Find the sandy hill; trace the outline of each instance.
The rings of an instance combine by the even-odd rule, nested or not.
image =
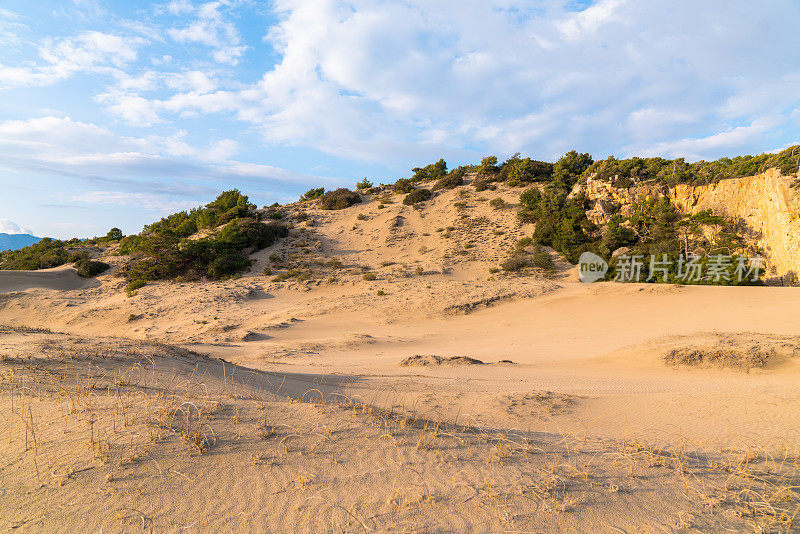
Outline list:
[[[554,269],[498,270],[532,229],[515,216],[520,189],[498,183],[496,190],[478,191],[468,182],[415,206],[403,205],[403,195],[384,190],[362,195],[363,202],[342,210],[321,210],[316,200],[278,207],[284,222],[293,226],[288,237],[253,255],[254,266],[242,276],[222,281],[153,281],[128,296],[119,273],[126,259],[108,252],[101,258],[113,267],[88,283],[67,266],[48,272],[0,272],[0,353],[2,446],[0,526],[25,530],[217,530],[221,528],[260,531],[531,531],[741,530],[787,531],[797,527],[800,347],[796,321],[800,293],[792,287],[728,287],[576,282],[573,268],[549,250]]]

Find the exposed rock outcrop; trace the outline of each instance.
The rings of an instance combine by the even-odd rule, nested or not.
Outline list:
[[[596,224],[603,225],[615,214],[628,215],[635,200],[641,198],[647,199],[669,197],[682,212],[692,215],[707,209],[732,221],[741,223],[747,228],[749,240],[754,247],[763,251],[768,275],[779,283],[795,285],[800,271],[800,188],[792,187],[799,177],[782,175],[778,169],[771,169],[755,176],[727,179],[710,184],[697,186],[682,184],[670,188],[654,183],[640,184],[629,188],[615,187],[611,182],[590,178],[574,187],[569,197],[585,194],[595,204],[587,213],[587,217]]]
[[[594,207],[587,212],[587,219],[598,225],[605,225],[612,216],[618,213],[624,216],[629,216],[631,207],[636,199],[645,198],[643,199],[662,198],[668,195],[667,187],[655,183],[639,184],[629,188],[616,187],[610,182],[589,177],[585,182],[576,184],[568,197],[573,198],[581,194],[585,194],[587,198],[595,202]]]
[[[778,169],[771,169],[755,176],[723,180],[706,186],[695,186],[680,184],[670,190],[670,196],[678,208],[687,213],[692,214],[708,209],[729,219],[742,221],[753,233],[752,238],[757,246],[762,250],[767,261],[769,275],[784,278],[786,282],[794,282],[800,270],[800,189],[792,186],[798,176],[782,176]]]

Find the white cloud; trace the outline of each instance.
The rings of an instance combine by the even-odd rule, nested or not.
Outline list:
[[[660,142],[650,146],[641,148],[628,148],[627,152],[645,156],[656,156],[686,157],[690,159],[702,159],[704,154],[710,153],[729,152],[751,144],[767,132],[785,122],[784,118],[772,116],[758,119],[746,126],[733,127],[725,131],[700,138],[686,138],[673,141]]]
[[[27,234],[31,235],[33,232],[29,229],[21,226],[14,222],[7,219],[0,219],[0,233],[11,234]]]
[[[119,136],[109,130],[92,124],[51,116],[28,120],[0,122],[0,168],[8,171],[72,177],[103,185],[119,193],[133,191],[181,198],[213,193],[219,181],[235,181],[263,187],[272,184],[294,183],[298,184],[333,183],[330,179],[298,173],[265,165],[246,164],[232,158],[240,151],[236,140],[222,139],[204,146],[194,146],[185,141],[186,132],[180,132],[174,136],[138,138]]]
[[[200,94],[212,92],[217,89],[219,84],[217,80],[211,78],[204,72],[196,70],[172,74],[166,76],[166,83],[169,88],[174,90],[195,92]]]
[[[12,67],[0,64],[0,88],[23,86],[42,86],[51,85],[69,78],[79,72],[101,72],[118,73],[120,69],[137,59],[137,49],[146,41],[140,37],[126,37],[94,31],[90,31],[81,34],[74,38],[55,39],[47,38],[39,48],[39,54],[44,63]]]
[[[188,1],[172,2],[166,7],[171,14],[193,14],[195,19],[187,25],[179,28],[170,28],[167,33],[175,41],[181,43],[193,43],[203,45],[213,49],[212,56],[216,62],[234,65],[238,63],[246,48],[235,25],[227,19],[223,11],[239,3],[234,1],[219,0],[205,3],[195,7]]]
[[[393,167],[442,155],[473,158],[488,151],[503,155],[519,151],[549,159],[575,147],[600,157],[612,152],[665,150],[672,154],[712,157],[732,148],[753,151],[783,143],[797,123],[789,114],[800,106],[800,63],[785,51],[800,49],[800,8],[793,0],[723,1],[598,0],[578,12],[568,0],[543,3],[531,0],[462,0],[456,8],[449,2],[348,0],[279,0],[270,4],[277,19],[264,37],[278,61],[264,66],[253,83],[253,65],[241,63],[247,45],[239,26],[248,10],[267,8],[245,0],[173,0],[154,9],[154,19],[137,24],[122,20],[109,32],[86,31],[74,37],[43,39],[39,61],[0,66],[0,86],[47,85],[84,71],[105,76],[109,83],[90,96],[115,118],[131,126],[188,129],[181,121],[192,117],[191,127],[245,127],[259,134],[248,149],[260,144],[310,148],[352,160],[369,160]],[[242,148],[233,140],[208,140],[198,153],[184,146],[186,139],[166,134],[159,155],[221,161],[231,158]]]
[[[523,0],[463,1],[458,8],[417,0],[402,2],[280,0],[274,6],[279,22],[270,28],[266,40],[280,56],[279,62],[250,87],[192,70],[166,77],[174,94],[137,100],[125,92],[104,98],[115,114],[132,124],[150,125],[165,118],[226,114],[257,127],[266,143],[309,147],[353,159],[393,162],[432,153],[462,154],[466,146],[506,154],[519,150],[550,158],[572,148],[601,151],[653,146],[688,147],[685,140],[712,138],[765,116],[781,115],[800,101],[797,91],[800,67],[785,51],[800,48],[800,34],[792,30],[800,13],[788,0],[767,0],[754,10],[750,3],[714,1],[704,4],[683,0],[668,3],[603,0],[575,13],[556,3],[545,7]],[[236,3],[217,1],[196,6],[187,2],[173,3],[171,12],[191,13],[192,22],[169,32],[174,39],[218,48],[224,42],[241,45],[229,15]],[[706,146],[706,156],[731,145],[698,141],[692,150]]]
[[[595,31],[603,25],[611,22],[623,20],[617,14],[618,9],[624,2],[624,0],[601,0],[596,4],[591,6],[582,11],[570,15],[564,20],[558,23],[557,26],[562,33],[569,38],[578,38],[582,34]]]
[[[190,200],[172,200],[161,195],[150,193],[123,192],[113,191],[92,190],[68,197],[68,200],[81,204],[100,205],[104,207],[113,206],[127,207],[132,206],[152,212],[163,213],[173,213],[195,207],[197,203]]]
[[[20,17],[17,13],[1,8],[0,9],[0,45],[7,47],[17,46],[20,42],[20,34],[28,30],[28,26],[20,22]]]

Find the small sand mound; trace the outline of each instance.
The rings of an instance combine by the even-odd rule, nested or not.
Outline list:
[[[241,341],[247,342],[254,341],[260,341],[270,339],[270,336],[259,332],[248,331],[241,336]]]
[[[405,359],[400,362],[400,366],[423,366],[446,365],[484,365],[483,361],[474,358],[463,356],[445,357],[434,355],[415,355]]]
[[[661,357],[662,361],[669,365],[686,365],[700,367],[709,367],[730,368],[745,371],[755,368],[763,368],[771,364],[777,364],[792,358],[800,357],[800,339],[793,337],[744,334],[707,334],[703,336],[696,336],[692,339],[684,339],[681,345],[670,348]]]
[[[681,365],[723,367],[745,370],[764,367],[770,359],[774,360],[777,353],[774,349],[764,350],[754,346],[744,349],[714,348],[686,348],[670,350],[662,359],[669,365]]]

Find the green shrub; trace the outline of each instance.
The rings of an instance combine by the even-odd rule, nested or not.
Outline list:
[[[387,293],[383,290],[378,290],[377,293],[378,296],[385,296],[386,294]]]
[[[105,240],[110,241],[119,241],[125,237],[122,232],[119,228],[113,227],[115,228],[111,228],[105,237]]]
[[[555,265],[550,254],[542,250],[536,250],[531,256],[530,260],[530,264],[534,267],[541,269],[547,272],[551,272],[555,270]]]
[[[362,220],[362,221],[367,219],[368,217],[363,213],[359,213],[356,218],[358,219],[356,220]]]
[[[492,208],[498,209],[503,208],[507,206],[507,203],[502,198],[498,197],[492,199],[489,203]]]
[[[274,282],[282,282],[299,276],[302,274],[300,270],[296,269],[292,269],[284,273],[278,275],[271,280]]]
[[[376,274],[371,272],[368,272],[363,274],[363,279],[367,281],[373,281],[377,279],[377,275]]]
[[[788,148],[776,154],[747,155],[730,158],[725,157],[712,161],[700,161],[693,163],[688,163],[682,158],[671,160],[658,157],[652,158],[643,158],[635,157],[621,160],[611,157],[593,163],[583,172],[583,176],[595,175],[597,179],[609,181],[620,187],[629,187],[638,182],[654,180],[667,186],[672,186],[678,183],[690,183],[696,185],[706,184],[725,179],[756,175],[771,168],[777,168],[785,175],[796,174],[800,168],[800,144]]]
[[[437,180],[444,177],[447,173],[447,165],[444,159],[440,159],[435,163],[420,168],[420,167],[413,168],[414,176],[410,179],[414,182]]]
[[[414,190],[414,182],[410,179],[402,178],[398,179],[392,187],[393,190],[398,193],[405,194],[409,193]]]
[[[553,165],[553,178],[570,188],[593,163],[591,155],[587,153],[579,154],[576,150],[569,151]]]
[[[345,188],[339,188],[339,189],[325,193],[321,198],[320,203],[320,208],[326,210],[341,210],[362,202],[361,196],[357,193]]]
[[[403,201],[403,205],[412,205],[421,202],[429,200],[432,196],[432,192],[427,189],[417,189],[407,194]]]
[[[322,197],[325,193],[325,187],[319,188],[313,188],[309,190],[301,196],[299,200],[302,202],[313,200]]]
[[[498,163],[497,156],[487,156],[481,159],[481,163],[478,169],[478,173],[482,175],[492,175],[498,172],[497,161]]]
[[[365,177],[360,181],[356,183],[356,187],[358,190],[362,190],[369,189],[373,187],[373,183],[370,181]]]
[[[13,251],[7,251],[2,253],[3,261],[0,268],[7,270],[34,270],[51,268],[60,266],[66,264],[70,258],[68,247],[71,243],[50,238],[44,238],[38,242],[29,246]]]
[[[489,183],[487,179],[483,178],[477,178],[473,183],[474,188],[478,192],[485,191],[488,187]]]
[[[526,255],[522,254],[515,254],[503,262],[500,266],[504,271],[511,272],[516,272],[530,266],[530,262]]]
[[[525,249],[533,244],[533,238],[531,237],[526,237],[528,236],[521,238],[516,242],[516,249],[519,251],[524,251]]]
[[[207,272],[209,277],[213,279],[221,279],[230,277],[237,273],[246,269],[251,265],[252,261],[248,258],[240,254],[235,253],[231,253],[216,258],[209,263]]]
[[[123,270],[126,280],[193,279],[206,277],[214,279],[227,278],[249,267],[251,262],[246,256],[250,251],[262,249],[272,245],[275,241],[288,235],[288,227],[274,223],[261,223],[250,217],[237,218],[227,221],[231,213],[238,213],[244,209],[251,213],[245,197],[236,191],[224,193],[215,201],[200,209],[173,215],[145,228],[141,234],[126,237],[120,245],[121,252],[135,256]],[[201,239],[187,239],[179,228],[186,228],[186,223],[195,220],[201,226],[210,220],[227,222],[222,227],[212,231]]]
[[[465,172],[463,167],[458,167],[437,181],[432,188],[434,191],[444,189],[452,189],[463,184],[463,179]]]
[[[505,175],[507,182],[511,185],[520,185],[535,182],[545,182],[551,179],[553,172],[553,164],[545,162],[534,160],[530,158],[520,158],[519,155],[515,155],[504,163],[502,171]]]
[[[89,278],[94,277],[100,274],[110,268],[110,265],[104,262],[91,260],[87,259],[83,259],[75,263],[78,275]]]
[[[134,295],[137,290],[145,286],[147,282],[143,280],[133,280],[128,283],[125,287],[126,293],[130,296]]]

